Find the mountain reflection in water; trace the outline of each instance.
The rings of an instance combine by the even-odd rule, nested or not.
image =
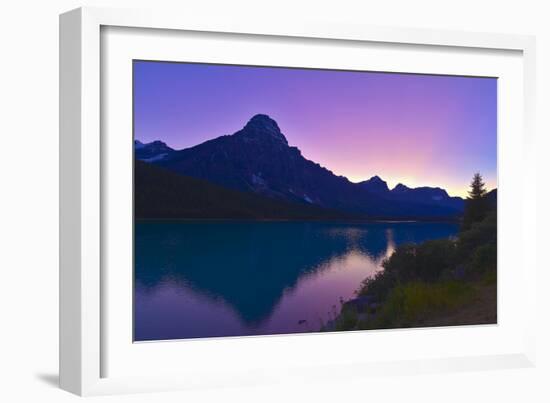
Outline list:
[[[327,222],[164,221],[160,222],[135,222],[135,276],[134,321],[136,341],[206,337],[290,333],[318,331],[322,324],[339,313],[341,300],[352,298],[362,280],[382,269],[381,265],[384,259],[393,253],[395,246],[407,242],[420,242],[430,239],[447,238],[456,234],[459,226],[451,223],[352,223]]]

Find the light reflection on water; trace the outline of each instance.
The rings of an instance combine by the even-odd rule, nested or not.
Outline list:
[[[380,271],[383,260],[391,255],[398,244],[453,236],[457,231],[456,224],[440,223],[371,223],[253,222],[137,222],[136,227],[135,260],[135,340],[156,340],[205,337],[288,333],[318,331],[322,322],[329,320],[339,312],[342,301],[353,297],[362,280]]]

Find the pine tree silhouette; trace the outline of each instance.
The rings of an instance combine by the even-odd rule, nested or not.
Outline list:
[[[478,172],[479,173],[475,173],[472,181],[470,185],[471,189],[468,193],[469,195],[469,199],[481,199],[487,192],[485,188],[485,184],[483,181],[481,174]]]
[[[488,202],[485,196],[487,193],[481,174],[479,172],[475,173],[470,185],[470,189],[468,193],[468,197],[465,204],[465,209],[463,223],[463,230],[467,230],[475,223],[483,220],[487,213],[488,209]]]

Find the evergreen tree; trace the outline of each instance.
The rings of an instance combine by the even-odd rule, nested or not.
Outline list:
[[[469,188],[468,197],[465,203],[465,209],[462,229],[465,230],[469,229],[474,223],[482,221],[486,215],[488,210],[488,202],[485,196],[487,193],[483,179],[480,173],[475,173]]]
[[[474,174],[474,177],[470,185],[470,191],[468,192],[469,196],[469,199],[481,199],[487,192],[485,188],[485,184],[483,181],[481,174],[479,172]]]

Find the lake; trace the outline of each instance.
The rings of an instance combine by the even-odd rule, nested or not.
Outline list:
[[[293,333],[318,331],[322,325],[335,317],[339,312],[342,301],[353,298],[362,280],[378,272],[384,259],[391,255],[398,244],[452,237],[458,232],[458,224],[405,222],[399,223],[282,222],[220,221],[137,221],[135,227],[134,341]]]

